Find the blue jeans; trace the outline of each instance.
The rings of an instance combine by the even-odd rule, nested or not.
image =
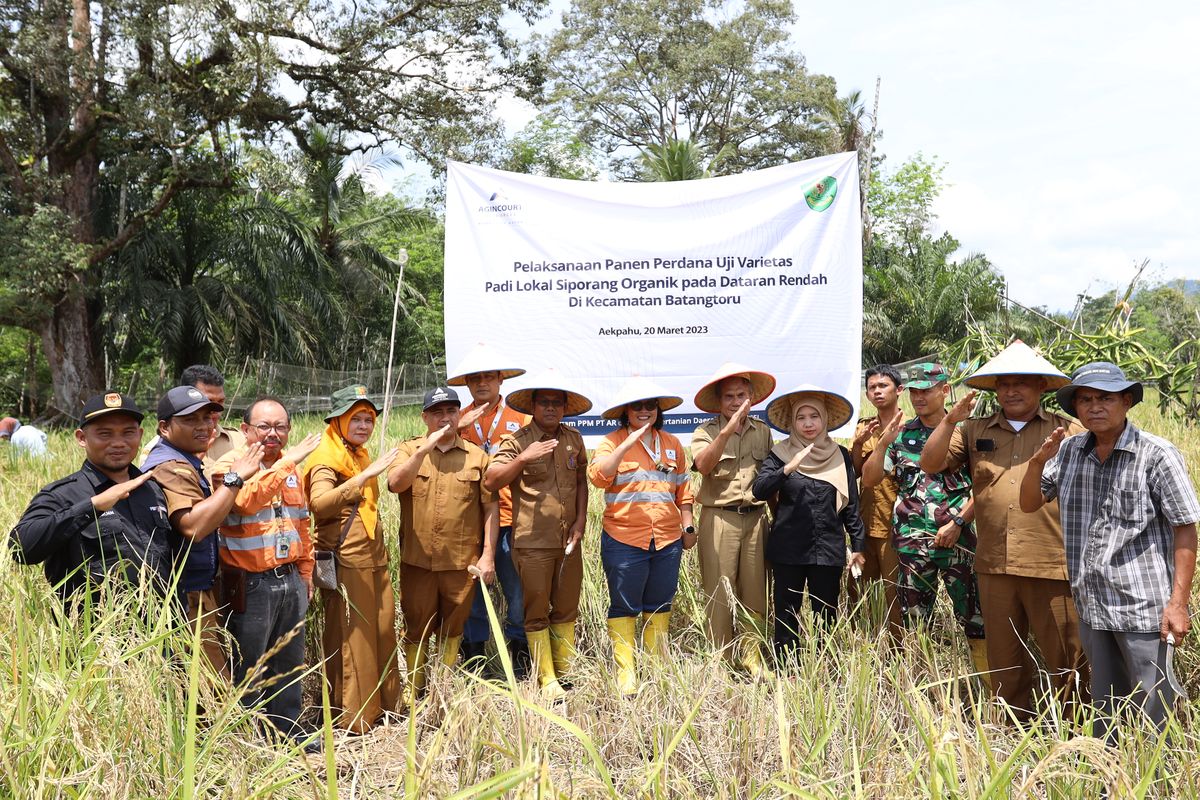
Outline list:
[[[243,613],[230,613],[226,624],[232,640],[233,682],[241,685],[250,670],[259,667],[241,701],[248,706],[263,704],[263,710],[269,720],[285,735],[296,736],[300,733],[297,727],[302,705],[301,676],[304,669],[305,642],[304,625],[308,605],[307,588],[295,568],[281,576],[271,572],[246,574],[246,605]],[[257,665],[264,655],[297,627],[297,632],[284,646],[273,653],[264,664]]]
[[[635,617],[642,613],[653,613],[669,611],[677,589],[683,547],[681,538],[659,550],[652,541],[649,551],[625,544],[602,532],[601,558],[610,594],[609,618]]]
[[[504,632],[507,639],[524,641],[526,637],[524,626],[524,604],[522,586],[512,558],[512,526],[500,527],[495,560],[496,581],[500,584],[505,599],[507,610],[504,626]],[[483,593],[485,586],[475,593],[470,616],[465,625],[463,635],[464,641],[473,643],[486,642],[490,637],[490,628]]]

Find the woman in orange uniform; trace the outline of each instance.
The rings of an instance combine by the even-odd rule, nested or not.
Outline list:
[[[610,594],[608,626],[616,663],[618,687],[623,694],[631,694],[638,688],[634,656],[638,615],[644,616],[643,648],[650,653],[660,652],[667,640],[672,601],[677,589],[682,550],[693,547],[697,538],[692,523],[692,497],[684,448],[677,438],[663,429],[663,412],[682,404],[682,398],[670,395],[649,380],[635,377],[625,384],[603,417],[621,420],[621,428],[605,437],[596,449],[587,474],[592,483],[605,491],[601,557]]]

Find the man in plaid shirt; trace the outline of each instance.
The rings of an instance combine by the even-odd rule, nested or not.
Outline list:
[[[1140,430],[1126,418],[1131,407],[1142,400],[1143,386],[1128,379],[1114,363],[1098,362],[1080,367],[1057,395],[1062,409],[1079,419],[1088,432],[1066,438],[1064,428],[1057,428],[1032,458],[1020,488],[1020,509],[1029,514],[1058,497],[1072,593],[1079,612],[1081,640],[1092,667],[1092,697],[1104,715],[1094,734],[1115,740],[1115,727],[1109,724],[1119,701],[1126,697],[1161,729],[1182,690],[1172,670],[1173,651],[1190,629],[1188,603],[1195,566],[1200,506],[1179,450],[1168,441]]]

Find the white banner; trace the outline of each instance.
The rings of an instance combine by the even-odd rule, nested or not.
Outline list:
[[[739,175],[687,182],[595,183],[543,178],[451,162],[448,169],[445,259],[445,314],[447,362],[451,369],[476,343],[486,343],[532,373],[553,366],[596,404],[590,416],[571,420],[587,437],[603,435],[616,425],[598,416],[632,374],[651,378],[686,402],[665,418],[667,429],[686,439],[708,416],[692,405],[693,396],[723,362],[736,361],[777,376],[777,395],[805,382],[840,393],[858,407],[861,362],[862,264],[857,155],[846,153]],[[522,385],[519,377],[504,383],[505,394]]]

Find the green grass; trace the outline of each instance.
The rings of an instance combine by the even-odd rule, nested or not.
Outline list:
[[[22,567],[0,553],[0,796],[28,798],[89,797],[462,797],[686,797],[1091,798],[1110,786],[1112,797],[1200,797],[1200,739],[1187,719],[1173,725],[1171,743],[1145,731],[1131,730],[1115,750],[1080,734],[1088,720],[1061,721],[1053,711],[1024,730],[1007,725],[994,708],[977,701],[967,653],[945,607],[931,630],[912,636],[897,653],[861,624],[844,620],[828,637],[806,636],[795,675],[775,683],[752,683],[729,672],[707,646],[700,626],[702,604],[694,550],[686,556],[674,620],[671,658],[642,664],[643,689],[630,699],[615,692],[604,621],[608,598],[598,557],[600,501],[594,493],[589,518],[575,688],[565,706],[542,707],[531,684],[489,684],[456,671],[434,668],[428,694],[416,710],[363,737],[347,738],[335,732],[336,750],[329,759],[263,743],[253,733],[252,718],[180,654],[193,634],[156,609],[144,615],[125,596],[107,595],[90,626],[80,619],[56,622],[54,601],[38,569]],[[51,434],[52,460],[13,460],[7,448],[0,450],[0,527],[8,531],[38,487],[77,468],[83,455],[66,432]],[[1147,403],[1137,409],[1137,422],[1182,446],[1195,478],[1200,477],[1200,432],[1159,416]],[[1177,668],[1192,697],[1200,696],[1200,667],[1191,641],[1178,653]],[[420,418],[408,408],[391,420],[393,439],[417,433]],[[306,677],[306,692],[319,724],[322,692],[315,673]],[[389,497],[382,510],[386,530],[397,530],[398,505]],[[296,436],[320,428],[320,419],[298,419]],[[311,617],[307,638],[312,652],[319,618]]]

